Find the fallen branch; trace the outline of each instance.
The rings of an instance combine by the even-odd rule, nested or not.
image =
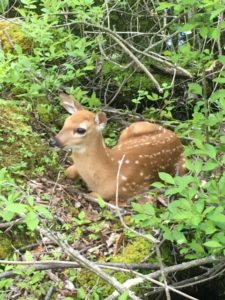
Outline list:
[[[13,226],[17,224],[19,224],[23,223],[23,219],[22,218],[18,218],[18,219],[8,222],[0,223],[0,229],[6,229]]]
[[[171,285],[171,286],[176,288],[177,289],[181,289],[186,288],[191,286],[192,287],[195,285],[201,284],[206,282],[212,280],[221,275],[225,272],[225,265],[223,264],[217,264],[217,265],[209,270],[203,274],[197,276],[195,275],[194,277],[183,280],[184,281],[177,282]],[[160,288],[156,290],[151,292],[146,295],[150,297],[163,291],[163,290],[164,289]]]
[[[38,232],[39,230],[40,234],[45,236],[59,245],[64,251],[64,252],[85,268],[94,273],[105,281],[116,289],[118,294],[127,292],[128,296],[129,295],[130,299],[139,300],[140,300],[140,298],[136,296],[134,292],[131,291],[127,288],[122,285],[117,279],[101,270],[101,268],[91,261],[90,261],[80,254],[79,251],[75,250],[69,245],[64,242],[57,237],[50,230],[39,227],[38,228]]]
[[[82,265],[76,262],[72,261],[22,261],[0,260],[0,265],[13,265],[28,266],[28,267],[32,266],[36,271],[44,270],[48,270],[74,268],[84,268]],[[121,271],[121,269],[126,270],[133,270],[137,269],[142,270],[158,270],[159,266],[154,264],[146,263],[133,263],[129,264],[125,263],[118,263],[104,262],[106,263],[92,262],[94,263],[101,268],[106,269],[115,269],[113,270]],[[14,271],[9,271],[11,272],[6,272],[0,273],[0,278],[4,278],[5,273],[8,278],[10,273],[13,278],[13,276],[18,274],[14,274]]]
[[[188,262],[182,263],[181,264],[168,267],[164,268],[164,274],[166,274],[185,270],[187,269],[196,267],[217,262],[225,262],[225,257],[221,257],[209,256],[210,257],[203,258]],[[126,282],[122,284],[128,288],[130,288],[136,286],[148,280],[156,278],[160,276],[161,276],[161,270],[154,272],[144,276],[146,277],[138,277],[134,279],[130,279],[126,281]],[[117,299],[117,298],[119,294],[115,291],[113,294],[109,296],[106,300],[112,300]]]
[[[103,32],[109,34],[123,50],[132,60],[148,77],[151,80],[158,91],[160,93],[164,92],[163,91],[158,82],[155,78],[142,62],[138,59],[138,57],[134,55],[131,51],[125,44],[126,44],[124,40],[115,32],[108,28],[103,26],[89,23],[85,21],[73,21],[73,22],[66,24],[62,25],[64,26],[66,25],[81,24],[97,28]],[[54,25],[53,28],[61,27],[61,25]]]

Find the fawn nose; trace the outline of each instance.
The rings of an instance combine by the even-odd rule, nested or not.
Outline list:
[[[52,147],[60,147],[58,140],[55,138],[51,138],[49,142],[49,145]]]

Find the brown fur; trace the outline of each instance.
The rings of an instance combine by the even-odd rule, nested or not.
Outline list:
[[[79,174],[86,183],[90,190],[101,195],[106,200],[111,201],[115,201],[116,188],[119,163],[123,156],[123,161],[119,178],[119,198],[121,202],[127,201],[128,199],[149,189],[149,184],[158,179],[158,172],[162,171],[172,174],[184,174],[184,159],[182,155],[182,145],[175,133],[156,124],[145,122],[137,122],[132,124],[122,132],[117,146],[111,149],[107,148],[104,144],[100,129],[106,122],[105,114],[101,113],[98,115],[86,110],[77,110],[75,103],[69,103],[71,113],[71,105],[74,105],[74,112],[71,116],[67,118],[63,127],[56,137],[58,142],[62,148],[73,148],[72,158],[74,163],[66,172],[68,177],[73,178]],[[80,127],[86,128],[86,133],[83,135],[76,134],[76,129]]]

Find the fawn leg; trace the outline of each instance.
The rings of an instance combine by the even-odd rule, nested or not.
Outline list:
[[[187,171],[185,165],[185,161],[186,161],[185,157],[181,155],[181,156],[176,166],[176,175],[181,176],[185,175],[185,174]]]
[[[73,165],[72,165],[66,169],[65,173],[66,177],[70,178],[71,179],[75,179],[77,177],[78,173],[76,169],[76,167],[74,163]]]

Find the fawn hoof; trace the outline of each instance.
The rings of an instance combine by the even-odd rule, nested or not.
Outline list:
[[[71,179],[75,179],[78,175],[78,171],[77,173],[76,168],[73,164],[72,166],[68,167],[65,172],[66,177]]]

